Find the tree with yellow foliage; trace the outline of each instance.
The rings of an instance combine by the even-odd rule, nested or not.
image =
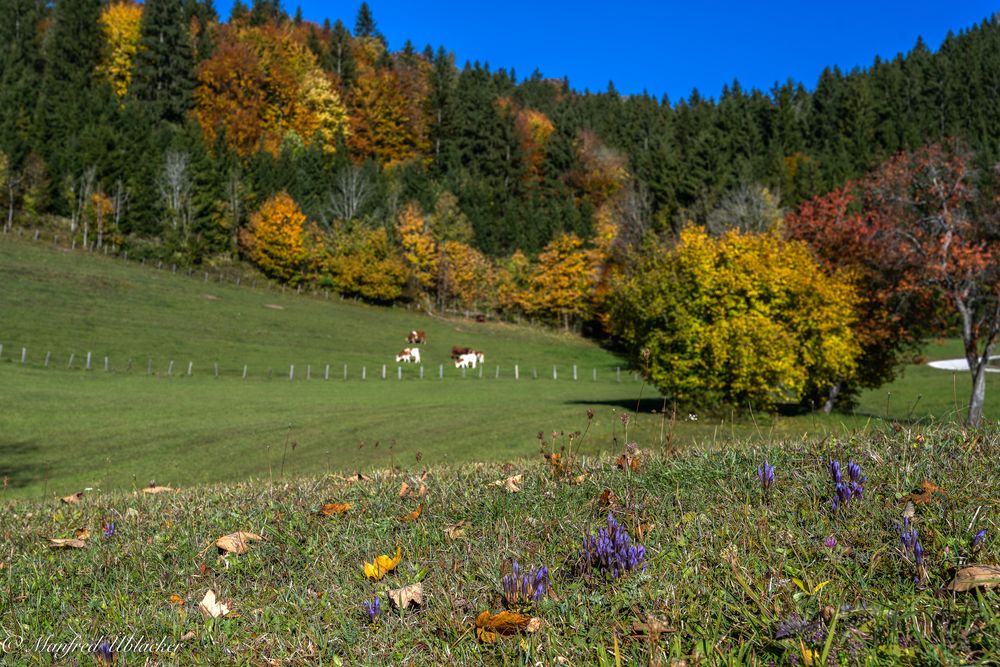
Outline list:
[[[326,245],[327,251],[322,270],[333,289],[342,294],[359,297],[367,301],[389,304],[402,296],[407,277],[407,268],[396,252],[385,228],[370,228],[359,222],[339,222]]]
[[[685,227],[675,247],[649,246],[631,276],[621,281],[611,296],[611,320],[614,333],[623,341],[634,363],[666,395],[687,404],[707,405],[718,403],[769,408],[821,393],[839,379],[854,377],[860,346],[852,328],[858,296],[848,276],[824,274],[804,242],[784,241],[778,233],[744,233],[733,230],[713,239],[701,227]]]
[[[105,39],[104,54],[97,70],[109,80],[116,95],[120,99],[126,95],[131,80],[134,61],[138,48],[140,36],[140,25],[143,9],[142,5],[127,1],[110,3],[103,8],[100,18],[101,29]]]
[[[413,284],[420,290],[427,293],[433,289],[437,278],[438,250],[430,229],[418,205],[412,202],[405,206],[398,216],[397,231],[402,248],[402,256]]]
[[[294,200],[283,190],[271,197],[250,218],[248,227],[240,231],[240,242],[249,259],[262,270],[265,274],[285,282],[295,283],[301,280],[303,265],[307,255],[305,246],[304,225],[306,218]]]
[[[539,256],[531,275],[528,291],[524,294],[522,303],[528,313],[561,322],[566,330],[574,322],[586,317],[590,311],[590,293],[594,278],[593,254],[583,248],[583,243],[575,234],[562,234],[551,241]]]
[[[468,245],[457,241],[446,241],[441,244],[438,264],[439,278],[438,276],[439,302],[447,301],[464,310],[480,310],[494,307],[494,284],[495,278],[491,263],[482,253]]]

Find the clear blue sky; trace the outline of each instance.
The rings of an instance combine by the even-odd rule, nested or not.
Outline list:
[[[920,34],[935,51],[949,30],[958,32],[1000,10],[1000,4],[978,0],[843,0],[831,3],[785,0],[769,2],[689,1],[594,2],[590,0],[513,0],[487,2],[480,0],[370,0],[377,25],[395,51],[409,38],[420,51],[426,43],[453,51],[460,67],[466,60],[489,62],[492,68],[514,68],[521,80],[537,68],[547,77],[568,76],[573,89],[604,90],[611,79],[621,93],[668,94],[673,102],[688,95],[695,86],[704,96],[717,96],[724,84],[738,78],[742,86],[769,89],[774,82],[792,78],[812,88],[824,66],[837,64],[843,69],[869,65],[877,54],[888,59],[911,48]],[[352,30],[360,0],[284,0],[284,7],[291,15],[299,4],[306,20],[340,19]],[[215,0],[222,20],[227,20],[233,0]]]

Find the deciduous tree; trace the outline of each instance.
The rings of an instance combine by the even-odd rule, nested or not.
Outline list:
[[[301,279],[303,266],[306,256],[304,242],[304,226],[306,218],[294,200],[286,193],[282,191],[267,200],[258,211],[251,215],[248,226],[240,232],[240,242],[249,259],[268,275],[285,282],[295,283]]]

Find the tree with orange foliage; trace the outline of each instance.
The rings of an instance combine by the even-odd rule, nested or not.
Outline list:
[[[282,191],[271,197],[250,218],[248,227],[240,231],[240,242],[249,259],[266,274],[282,281],[294,283],[301,279],[303,266],[306,257],[304,233],[304,225],[306,218],[296,203],[286,192]]]
[[[250,155],[262,146],[276,156],[287,134],[293,132],[307,145],[317,142],[326,152],[333,152],[340,134],[349,132],[346,111],[330,76],[322,72],[313,53],[306,47],[298,33],[292,27],[268,24],[259,26],[221,26],[217,32],[217,44],[211,58],[203,62],[198,69],[198,86],[195,93],[196,112],[208,142],[214,141],[219,133],[224,131],[227,140],[240,155]]]
[[[519,109],[514,116],[514,128],[521,146],[528,172],[534,180],[540,181],[542,177],[542,167],[545,154],[545,149],[549,139],[555,131],[555,126],[552,122],[543,112],[532,109]]]
[[[411,202],[405,206],[398,216],[397,231],[402,247],[404,261],[412,281],[418,289],[426,293],[433,289],[437,275],[438,251],[429,227],[417,204]]]
[[[490,262],[484,255],[467,244],[456,241],[447,241],[440,245],[440,254],[438,262],[438,272],[439,302],[449,300],[456,306],[464,310],[476,310],[494,307],[494,273]]]
[[[143,9],[142,5],[127,1],[107,4],[102,10],[100,21],[105,40],[104,56],[97,70],[109,80],[116,95],[120,99],[126,95],[131,80],[134,61],[138,48],[140,36],[140,25]]]
[[[594,277],[594,267],[592,254],[583,248],[583,243],[575,234],[562,234],[551,241],[540,255],[532,273],[528,292],[525,296],[524,304],[529,314],[535,314],[560,321],[567,330],[572,323],[587,316],[590,311],[590,292]]]

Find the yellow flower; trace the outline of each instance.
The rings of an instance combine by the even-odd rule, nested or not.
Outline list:
[[[386,574],[396,568],[401,560],[401,551],[399,545],[397,547],[395,558],[385,555],[380,555],[375,558],[373,563],[364,562],[364,572],[366,577],[375,581],[379,580]]]

